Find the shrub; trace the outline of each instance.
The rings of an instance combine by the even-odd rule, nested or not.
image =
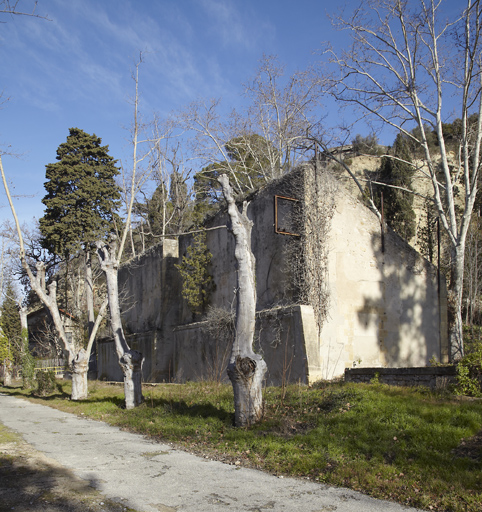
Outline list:
[[[373,133],[365,137],[359,134],[356,135],[355,139],[352,140],[352,144],[353,150],[357,155],[363,155],[361,154],[370,155],[377,155],[379,149],[378,144],[378,140],[375,134]]]
[[[51,370],[46,371],[40,370],[36,372],[37,388],[37,394],[40,396],[44,396],[48,395],[52,393],[56,390],[56,382],[55,371]]]
[[[476,397],[482,397],[482,343],[478,343],[474,350],[462,358],[457,364],[457,385],[455,389],[455,392],[460,395],[464,395]]]

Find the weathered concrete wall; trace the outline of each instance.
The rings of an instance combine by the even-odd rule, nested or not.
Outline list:
[[[142,352],[144,359],[142,370],[143,382],[162,382],[170,380],[169,366],[172,362],[173,345],[171,341],[163,337],[161,330],[152,330],[129,335],[126,336],[127,342],[131,348]],[[98,378],[102,380],[117,381],[123,381],[123,374],[120,368],[115,350],[115,346],[112,338],[105,338],[98,341]]]
[[[343,375],[345,367],[357,366],[402,367],[425,366],[432,357],[442,360],[446,352],[447,337],[446,319],[443,315],[444,306],[439,307],[439,295],[436,269],[390,229],[386,230],[382,244],[381,226],[375,215],[356,200],[345,189],[340,189],[331,228],[328,274],[331,306],[328,320],[322,328],[320,357],[322,366],[327,369],[326,378]],[[445,298],[445,290],[442,285],[441,300]]]
[[[118,275],[123,325],[130,348],[141,351],[144,355],[143,372],[143,381],[169,381],[172,376],[172,361],[174,350],[173,327],[178,324],[179,306],[181,299],[181,283],[178,272],[174,266],[178,261],[178,240],[165,240],[121,267]],[[113,341],[107,338],[98,342],[98,376],[102,379],[122,381],[123,377],[118,364]]]
[[[377,217],[340,186],[336,193],[334,214],[326,241],[328,248],[327,270],[329,305],[327,318],[319,331],[311,304],[297,304],[297,285],[288,264],[287,249],[295,238],[275,232],[274,196],[296,197],[300,192],[298,176],[289,175],[279,182],[271,184],[249,198],[248,216],[253,220],[252,246],[256,261],[257,308],[257,345],[268,364],[268,382],[279,385],[286,380],[308,382],[342,376],[346,367],[358,366],[397,367],[426,365],[432,356],[442,361],[447,353],[445,290],[443,284],[440,291],[440,305],[436,270],[392,231],[388,230],[382,243],[380,224]],[[179,259],[176,241],[166,241],[163,246],[156,246],[121,270],[119,277],[120,287],[125,289],[123,317],[131,345],[145,353],[144,379],[158,381],[223,378],[230,347],[226,340],[212,339],[200,318],[194,318],[181,294],[181,280],[175,265],[187,250],[192,238],[185,236],[179,238]],[[220,228],[207,231],[207,245],[213,256],[210,268],[216,287],[211,297],[210,306],[229,311],[235,309],[236,271],[233,236],[226,228],[227,214],[221,212],[208,222],[207,228]],[[99,350],[99,375],[108,378],[120,375],[113,350],[106,345]]]
[[[280,385],[292,382],[310,383],[307,368],[307,359],[303,337],[303,318],[300,310],[306,306],[294,306],[290,307],[281,307],[257,312],[255,339],[255,351],[262,354],[268,368],[266,379],[268,385]],[[232,339],[221,338],[215,339],[210,338],[207,328],[207,322],[198,322],[175,328],[176,344],[176,353],[174,359],[175,380],[179,382],[193,380],[204,380],[227,381],[226,370],[232,348]]]
[[[286,264],[285,249],[287,239],[285,235],[276,234],[274,228],[275,219],[274,202],[274,194],[281,194],[288,195],[292,193],[292,186],[289,180],[271,184],[249,198],[248,216],[254,223],[252,231],[252,249],[256,263],[257,310],[293,303],[289,271]],[[226,212],[221,212],[207,222],[206,228],[222,227],[206,231],[206,245],[213,256],[209,271],[214,278],[215,288],[211,296],[210,306],[230,310],[235,309],[236,271],[236,263],[234,255],[234,238],[227,228],[228,216]],[[193,318],[187,305],[183,300],[182,309],[179,319],[181,325],[192,322]],[[180,257],[186,254],[192,239],[190,236],[182,236],[179,241],[179,253]]]
[[[166,239],[161,243],[152,247],[138,257],[131,260],[119,269],[118,279],[121,298],[122,317],[127,334],[158,329],[167,323],[177,322],[177,309],[176,304],[172,302],[172,296],[180,293],[180,282],[178,273],[174,266],[178,261],[178,241]]]

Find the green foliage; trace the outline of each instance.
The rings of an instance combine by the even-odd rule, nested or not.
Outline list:
[[[410,132],[413,138],[408,138],[407,142],[411,155],[422,158],[425,158],[425,155],[423,147],[421,143],[423,139],[421,129],[418,127],[416,127]],[[424,124],[424,133],[427,143],[430,153],[439,151],[437,136],[435,132],[429,124]]]
[[[21,341],[21,325],[19,311],[16,294],[11,282],[7,282],[5,289],[5,297],[0,307],[0,361],[6,360],[13,362],[16,358]]]
[[[442,123],[442,128],[444,141],[448,149],[455,150],[462,141],[463,124],[461,119],[457,118],[451,123]],[[468,117],[467,121],[468,125],[468,132],[471,136],[471,142],[474,142],[474,136],[477,132],[476,126],[478,121],[478,114],[474,113]],[[436,133],[434,130],[433,135],[435,141],[438,145],[438,138]]]
[[[206,215],[215,210],[215,205],[222,197],[221,188],[217,180],[220,175],[225,174],[229,176],[231,185],[236,193],[240,193],[255,190],[266,181],[266,172],[270,166],[270,156],[276,155],[276,151],[269,142],[261,136],[256,134],[252,134],[232,138],[224,147],[230,161],[210,164],[195,175],[194,180],[194,188],[196,200],[195,210],[200,220]]]
[[[182,262],[176,266],[181,275],[183,284],[182,289],[182,297],[186,299],[193,314],[199,314],[203,312],[209,300],[209,298],[214,286],[213,278],[209,273],[208,268],[211,261],[212,255],[208,250],[206,244],[206,236],[205,232],[201,232],[194,235],[192,244],[188,247],[186,255],[182,257]]]
[[[374,186],[374,198],[378,208],[381,206],[381,195],[383,192],[385,218],[390,226],[406,240],[410,240],[415,235],[416,227],[416,216],[413,207],[412,179],[415,172],[414,168],[411,164],[412,161],[407,140],[402,134],[398,134],[395,141],[393,149],[393,155],[383,157],[379,171],[377,181],[385,184],[388,186],[378,185]]]
[[[35,359],[31,353],[29,347],[28,337],[28,333],[27,329],[22,329],[21,334],[22,343],[21,354],[22,377],[23,385],[23,389],[32,389],[35,385]]]
[[[97,240],[115,231],[116,224],[119,220],[116,211],[119,205],[120,193],[114,179],[119,173],[114,160],[108,153],[108,146],[101,146],[101,139],[95,135],[90,135],[77,128],[71,128],[66,142],[61,144],[57,150],[57,162],[46,166],[46,181],[45,186],[47,194],[42,201],[46,208],[45,214],[40,220],[40,229],[42,236],[42,246],[53,254],[66,257],[92,244]]]
[[[0,331],[0,365],[4,362],[8,363],[12,361],[12,353],[9,341],[7,337],[3,334],[3,331]]]
[[[375,134],[371,134],[365,137],[359,134],[357,134],[355,138],[352,142],[352,147],[354,152],[359,155],[363,154],[368,155],[377,155],[379,150],[378,140]]]
[[[465,355],[462,359],[457,362],[457,385],[455,390],[457,394],[475,397],[482,397],[482,343],[479,342],[472,350],[471,352]]]
[[[44,370],[40,370],[36,372],[37,390],[37,395],[42,396],[46,396],[52,394],[57,388],[55,372],[52,370],[42,371]]]

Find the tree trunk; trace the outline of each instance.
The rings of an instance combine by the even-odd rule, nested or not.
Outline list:
[[[115,346],[120,366],[124,376],[125,404],[126,408],[129,409],[136,407],[142,402],[142,369],[143,357],[141,353],[135,350],[131,350],[127,343],[123,329],[121,319],[118,288],[118,264],[115,259],[115,244],[112,248],[100,241],[97,245],[97,251],[101,267],[105,274],[106,279],[107,291],[110,313]]]
[[[70,365],[75,357],[74,348],[72,344],[67,339],[58,308],[56,293],[56,282],[54,281],[48,286],[48,292],[46,291],[45,274],[45,268],[42,262],[37,263],[37,275],[34,275],[27,261],[22,233],[18,217],[15,210],[4,172],[2,161],[0,155],[0,172],[7,197],[14,219],[18,236],[18,240],[20,248],[19,255],[22,266],[27,274],[30,285],[33,291],[37,294],[41,301],[48,309],[51,314],[54,325],[62,342],[64,351]],[[22,337],[24,337],[28,348],[28,327],[26,324],[26,311],[20,311],[22,326]]]
[[[456,246],[452,251],[450,288],[448,294],[448,312],[449,342],[450,346],[449,353],[451,361],[456,361],[464,356],[463,330],[462,309],[463,291],[464,269],[464,251],[462,246]]]
[[[230,218],[230,227],[235,238],[235,256],[238,264],[237,281],[236,334],[227,371],[233,387],[235,411],[235,426],[248,426],[259,421],[263,414],[262,386],[267,367],[266,363],[260,355],[254,353],[253,348],[255,325],[256,299],[255,276],[255,261],[251,249],[251,235],[252,223],[246,215],[247,203],[243,203],[243,213],[239,212],[234,200],[227,175],[222,175],[219,180],[223,190],[223,194],[228,204],[228,211]]]
[[[28,308],[24,305],[19,305],[19,311],[21,327],[22,330],[25,329],[28,331],[27,309]]]
[[[85,259],[85,278],[86,300],[87,309],[88,317],[88,333],[90,339],[95,322],[94,305],[94,289],[92,271],[92,258],[90,250],[86,248]]]
[[[82,348],[76,355],[76,356],[72,362],[72,389],[71,400],[82,400],[88,398],[88,386],[87,379],[89,358],[87,352]]]
[[[12,365],[10,361],[5,361],[3,366],[3,375],[4,373],[3,383],[4,387],[11,386],[12,382]]]
[[[124,381],[125,403],[126,409],[131,409],[139,406],[142,402],[142,371],[143,357],[141,352],[134,350],[127,350],[119,361],[121,367],[124,375]]]

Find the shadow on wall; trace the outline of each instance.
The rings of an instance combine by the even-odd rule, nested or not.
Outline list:
[[[383,246],[380,233],[372,235],[372,244],[379,274],[378,290],[370,295],[365,295],[362,306],[358,312],[359,329],[375,335],[378,343],[379,359],[382,366],[393,367],[406,367],[427,366],[432,357],[442,361],[442,343],[445,338],[442,334],[443,324],[440,320],[439,297],[437,269],[422,257],[392,230],[388,229],[384,236]],[[440,292],[443,300],[445,288]]]

